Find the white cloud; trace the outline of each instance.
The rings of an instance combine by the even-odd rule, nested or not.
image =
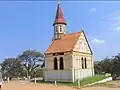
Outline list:
[[[96,44],[101,44],[105,43],[105,40],[100,40],[95,38],[91,41]]]
[[[112,19],[111,23],[109,27],[109,29],[113,31],[120,32],[120,16],[115,16],[117,17],[112,17]]]
[[[120,23],[116,23],[115,25],[114,23],[110,25],[112,26],[108,27],[110,28],[108,29],[116,32],[120,32]]]
[[[119,32],[120,30],[120,26],[118,26],[114,29]]]
[[[88,11],[91,12],[95,12],[96,10],[96,8],[92,8]]]
[[[108,27],[108,31],[109,30],[117,32],[120,32],[120,11],[116,11],[118,12],[113,12],[110,14],[108,14],[108,17],[106,21],[102,21],[99,23],[103,24],[107,23]]]
[[[120,16],[114,16],[109,19],[110,20],[120,20]]]

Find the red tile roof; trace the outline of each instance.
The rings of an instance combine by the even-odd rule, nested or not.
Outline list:
[[[73,33],[64,35],[61,39],[57,40],[53,40],[51,43],[51,44],[47,50],[46,49],[45,54],[54,53],[59,52],[63,52],[72,51],[79,38],[79,37],[81,34],[81,32],[77,32]]]
[[[62,10],[60,7],[60,4],[58,4],[57,8],[56,17],[54,22],[53,25],[56,24],[65,24],[66,26],[66,23],[63,15]]]

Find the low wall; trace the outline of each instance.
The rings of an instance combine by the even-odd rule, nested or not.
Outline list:
[[[103,80],[96,82],[98,83],[102,83],[107,82],[112,80],[112,77],[108,77],[110,78],[107,78]]]
[[[44,80],[47,81],[54,81],[67,82],[72,82],[72,70],[44,70]]]
[[[74,72],[75,77],[74,77],[76,82],[77,79],[81,79],[80,80],[86,77],[89,77],[94,75],[92,71],[92,69],[75,69]]]

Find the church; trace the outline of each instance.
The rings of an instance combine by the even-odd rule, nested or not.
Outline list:
[[[60,6],[60,2],[58,2],[57,8],[56,15],[55,19],[53,23],[54,31],[54,35],[50,44],[48,48],[45,52],[45,67],[43,71],[44,76],[44,80],[46,81],[50,81],[67,82],[73,82],[77,80],[78,79],[82,79],[86,77],[89,77],[94,75],[93,55],[93,53],[90,47],[89,43],[85,34],[84,30],[82,28],[80,32],[66,33],[66,26],[67,24],[64,18],[61,7]]]

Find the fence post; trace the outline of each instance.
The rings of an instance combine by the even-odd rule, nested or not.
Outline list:
[[[36,76],[35,78],[35,85],[36,83]]]
[[[80,89],[80,82],[78,78],[78,89]]]
[[[55,85],[57,85],[56,79],[55,81]]]
[[[9,78],[8,76],[7,81],[9,84]]]

